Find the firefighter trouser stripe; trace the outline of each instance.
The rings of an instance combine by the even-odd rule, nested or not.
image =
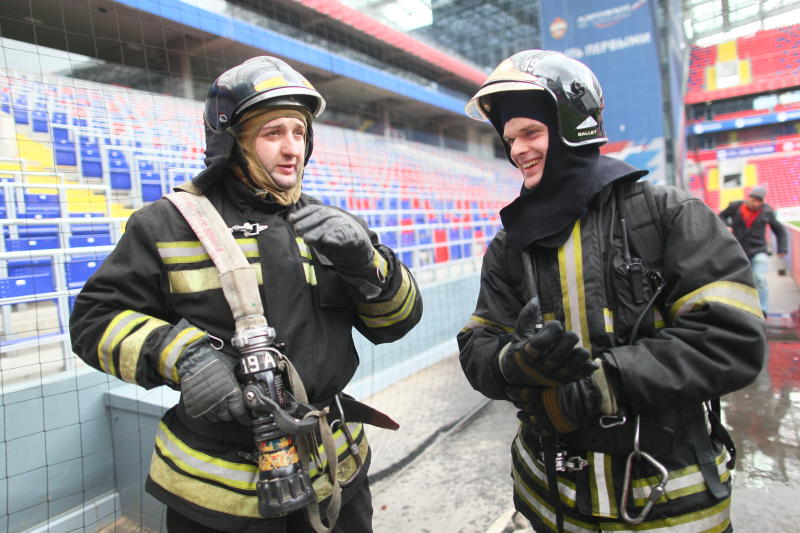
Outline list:
[[[532,453],[527,447],[519,434],[518,434],[513,443],[513,452],[519,460],[526,468],[526,474],[530,475],[532,480],[545,489],[547,488],[546,474],[540,462],[534,459]],[[558,487],[561,501],[566,505],[570,507],[575,507],[576,503],[576,488],[574,483],[558,476]]]

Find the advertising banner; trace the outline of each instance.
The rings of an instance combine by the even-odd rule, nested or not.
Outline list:
[[[654,19],[652,0],[550,0],[541,3],[542,48],[560,51],[587,64],[595,73],[603,88],[605,101],[604,126],[610,142],[626,141],[627,150],[638,153],[637,162],[650,170],[653,181],[664,181],[664,108],[656,29]],[[641,156],[642,149],[648,154],[645,158]]]

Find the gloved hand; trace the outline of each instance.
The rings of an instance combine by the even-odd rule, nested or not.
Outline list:
[[[498,361],[502,375],[510,385],[556,387],[590,375],[597,367],[588,351],[577,345],[578,336],[572,331],[565,331],[559,321],[548,321],[538,333],[535,328],[540,312],[538,298],[534,297],[523,308],[518,317],[512,342],[508,343],[501,351],[498,357]]]
[[[506,391],[509,398],[520,411],[518,418],[533,424],[540,435],[549,436],[554,431],[558,433],[566,433],[576,430],[580,425],[597,416],[617,414],[617,392],[607,379],[604,368],[601,363],[592,375],[556,388],[509,387]]]
[[[188,346],[183,356],[178,363],[177,369],[180,379],[180,386],[183,404],[187,414],[193,418],[200,418],[211,423],[229,422],[235,419],[244,425],[249,425],[250,421],[244,401],[241,387],[236,378],[233,370],[237,363],[235,359],[210,347],[205,341],[198,341]]]
[[[295,232],[303,238],[306,243],[312,246],[329,259],[338,270],[353,270],[361,268],[371,263],[375,252],[368,234],[364,227],[350,216],[339,210],[329,206],[318,204],[310,204],[287,216],[287,221],[293,225]]]
[[[556,432],[544,408],[541,395],[543,389],[540,387],[522,387],[510,386],[506,388],[507,396],[518,410],[517,417],[521,422],[532,425],[536,433],[543,437],[551,436]]]

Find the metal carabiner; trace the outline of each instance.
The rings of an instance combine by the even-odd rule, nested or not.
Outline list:
[[[345,415],[340,398],[340,393],[333,396],[340,415],[340,426],[347,442],[350,453],[356,464],[356,468],[350,477],[346,480],[340,482],[340,484],[343,488],[352,484],[363,468],[364,460],[360,453],[358,445],[353,437],[347,424]]]
[[[659,462],[648,453],[640,450],[639,438],[640,430],[640,417],[637,415],[633,450],[627,457],[622,494],[620,502],[620,514],[623,520],[628,523],[634,525],[642,523],[646,518],[653,506],[661,497],[665,493],[669,475],[667,469]],[[648,495],[647,502],[642,510],[637,517],[631,518],[627,512],[627,505],[629,496],[631,492],[633,463],[635,459],[644,459],[657,469],[660,476],[660,482],[650,487],[650,494]]]

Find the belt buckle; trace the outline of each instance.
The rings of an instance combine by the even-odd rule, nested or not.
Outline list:
[[[570,457],[569,458],[567,450],[562,449],[555,452],[555,472],[570,472],[579,471],[589,466],[589,461],[578,455]],[[544,454],[540,450],[539,455],[540,460],[544,465]]]

